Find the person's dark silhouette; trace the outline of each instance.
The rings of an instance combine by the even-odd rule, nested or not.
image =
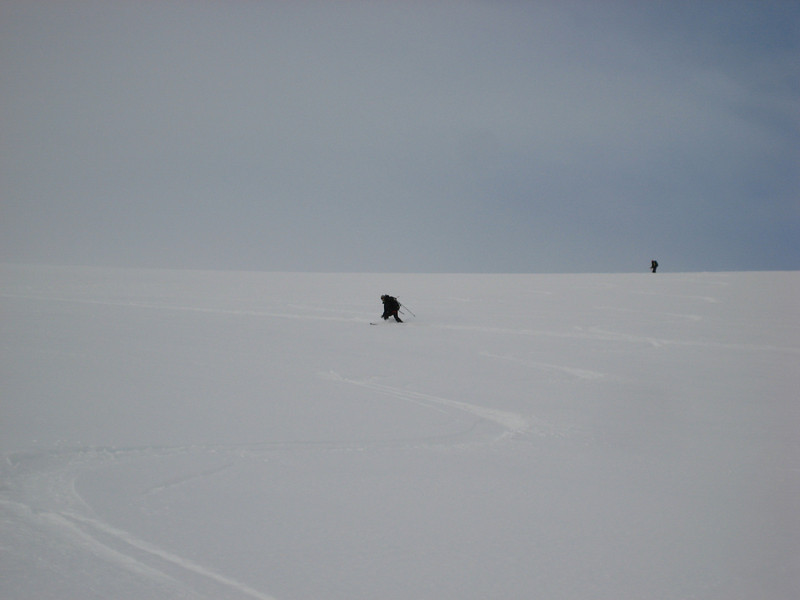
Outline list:
[[[397,298],[387,295],[382,295],[381,299],[384,305],[384,309],[382,317],[386,321],[392,315],[396,321],[402,323],[403,321],[399,318],[398,313],[400,309],[400,304]]]

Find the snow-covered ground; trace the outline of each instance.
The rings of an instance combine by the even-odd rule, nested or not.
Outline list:
[[[635,599],[791,599],[800,597],[800,272],[576,275],[263,274],[4,266],[0,267],[0,596],[5,600],[228,598],[296,600]],[[417,315],[402,325],[377,321],[382,293],[396,294]]]

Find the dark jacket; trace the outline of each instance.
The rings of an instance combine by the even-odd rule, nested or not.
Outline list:
[[[384,305],[384,309],[382,317],[384,320],[389,318],[390,316],[394,317],[397,322],[402,322],[398,316],[398,312],[401,306],[397,298],[387,295],[382,295],[381,299]]]

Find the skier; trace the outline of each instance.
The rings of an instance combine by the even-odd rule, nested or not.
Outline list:
[[[402,323],[403,321],[399,318],[398,313],[400,309],[400,304],[397,298],[387,295],[380,296],[384,306],[382,317],[385,321],[392,315],[397,322]]]
[[[658,267],[658,263],[656,260],[652,260],[651,263],[651,269],[652,273],[656,273],[656,271]]]

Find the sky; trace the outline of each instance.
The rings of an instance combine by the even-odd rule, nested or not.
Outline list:
[[[0,262],[200,269],[345,272],[646,272],[653,258],[667,271],[800,270],[800,3],[793,1],[478,1],[249,1],[0,0]]]

